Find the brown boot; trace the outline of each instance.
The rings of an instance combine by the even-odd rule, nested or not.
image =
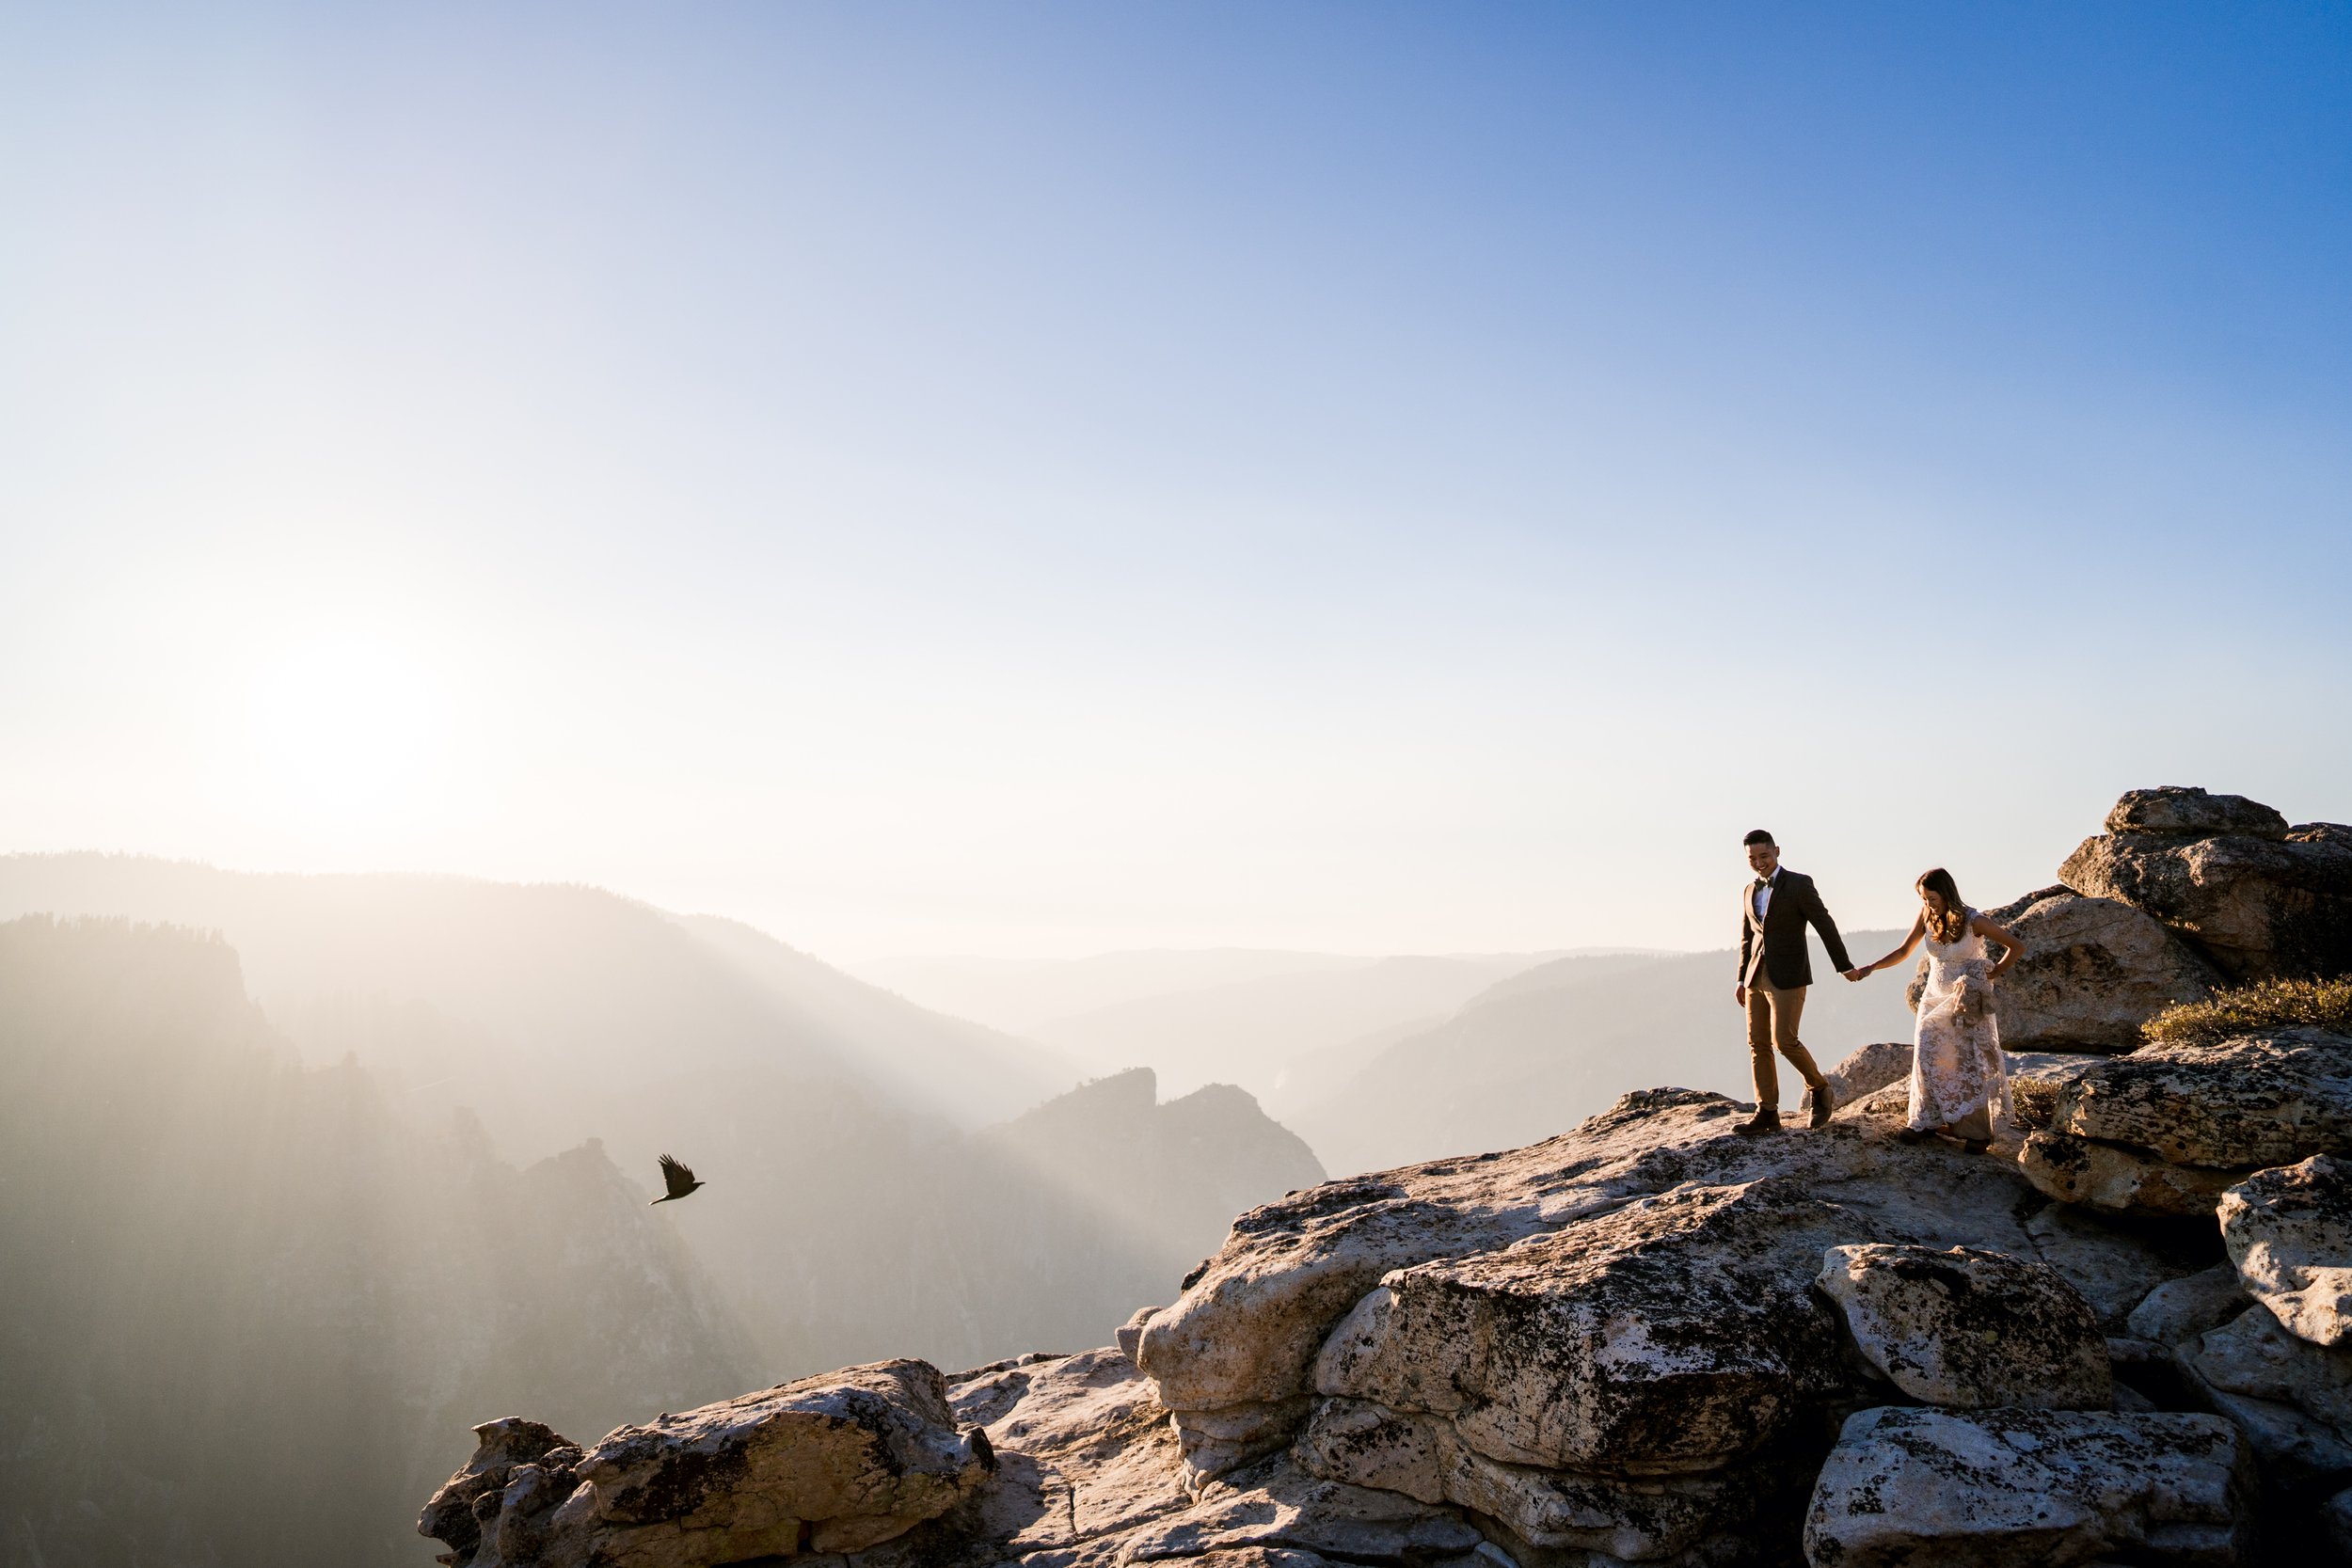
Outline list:
[[[1810,1127],[1817,1130],[1828,1127],[1836,1103],[1836,1097],[1827,1083],[1813,1085],[1812,1093],[1813,1101],[1810,1122]]]
[[[1737,1125],[1732,1131],[1737,1134],[1746,1136],[1758,1136],[1777,1133],[1782,1131],[1778,1108],[1760,1105],[1751,1120]]]

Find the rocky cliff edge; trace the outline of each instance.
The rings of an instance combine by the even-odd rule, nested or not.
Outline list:
[[[1986,1155],[1899,1143],[1901,1052],[1867,1047],[1838,1069],[1851,1099],[1827,1128],[1755,1140],[1732,1133],[1744,1106],[1689,1089],[1638,1091],[1570,1132],[1534,1146],[1324,1183],[1246,1212],[1168,1307],[1138,1313],[1110,1348],[943,1374],[918,1361],[853,1368],[612,1433],[586,1449],[529,1420],[497,1420],[420,1521],[455,1568],[676,1568],[808,1557],[843,1568],[1065,1568],[1202,1558],[1227,1568],[1607,1568],[1611,1565],[2249,1563],[2352,1554],[2352,1037],[2308,1029],[2122,1053],[2022,1052],[2011,1058],[2024,1138]],[[2341,842],[2234,798],[2157,790],[2126,796],[2108,827],[2151,841],[2072,858],[2068,870],[2178,859],[2182,886],[2239,863],[2272,880],[2268,894],[2197,893],[2226,924],[2151,872],[2167,907],[2143,909],[2122,876],[2024,900],[2095,943],[2123,976],[2071,981],[2042,953],[2042,1013],[2103,1019],[2199,995],[2213,975],[2326,971]],[[2195,847],[2232,835],[2272,847],[2241,855]],[[2088,911],[2068,899],[2109,903],[2155,926]]]

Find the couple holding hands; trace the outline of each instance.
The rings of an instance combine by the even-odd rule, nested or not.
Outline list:
[[[1901,962],[1924,942],[1929,961],[1926,986],[1916,1010],[1908,1116],[1900,1139],[1916,1143],[1939,1134],[1959,1139],[1972,1153],[1985,1149],[2008,1121],[2006,1071],[1994,1014],[1991,982],[2016,963],[2025,950],[2017,938],[1963,902],[1951,875],[1941,867],[1926,872],[1915,883],[1922,908],[1899,947],[1870,964],[1854,966],[1810,878],[1780,866],[1780,849],[1770,833],[1758,829],[1743,840],[1755,880],[1743,891],[1737,1003],[1746,1010],[1757,1109],[1736,1132],[1761,1136],[1781,1131],[1776,1054],[1786,1056],[1813,1092],[1812,1127],[1825,1127],[1836,1103],[1830,1086],[1798,1035],[1811,973],[1804,928],[1813,927],[1843,976],[1852,982]],[[1988,951],[1988,942],[2003,950],[1996,961]]]

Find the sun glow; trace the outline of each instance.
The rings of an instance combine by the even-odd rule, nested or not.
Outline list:
[[[333,639],[290,648],[259,673],[250,689],[250,739],[262,796],[287,814],[292,826],[341,834],[376,833],[413,825],[427,814],[441,783],[445,759],[445,705],[428,669],[389,643],[355,639]]]

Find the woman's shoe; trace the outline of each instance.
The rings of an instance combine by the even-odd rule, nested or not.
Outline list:
[[[1934,1130],[1904,1128],[1894,1134],[1898,1142],[1915,1146],[1933,1140],[1935,1134]]]
[[[1971,1138],[1963,1140],[1963,1152],[1974,1155],[1986,1153],[1992,1146],[1990,1140]]]

